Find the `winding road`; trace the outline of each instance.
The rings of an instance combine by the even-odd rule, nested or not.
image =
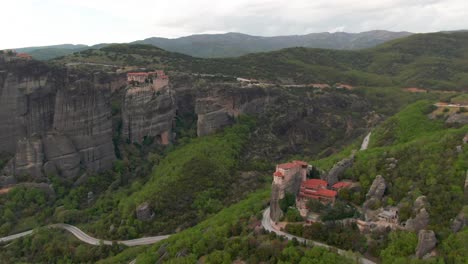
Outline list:
[[[165,235],[141,238],[129,240],[122,240],[114,241],[97,239],[88,235],[77,227],[67,224],[60,223],[62,224],[53,224],[46,227],[51,228],[56,228],[66,230],[83,242],[92,245],[111,245],[114,243],[119,243],[128,246],[136,246],[153,244],[170,237],[170,235]],[[326,244],[292,235],[274,228],[270,215],[270,209],[268,208],[264,210],[261,224],[264,229],[270,232],[273,232],[290,240],[295,239],[300,242],[309,245],[323,247],[329,249],[331,249],[337,253],[344,256],[351,257],[349,252]],[[0,238],[0,243],[9,242],[19,238],[33,234],[33,230],[29,230],[24,232]],[[355,255],[356,260],[363,264],[375,264],[375,262],[363,257]]]
[[[151,237],[146,237],[135,239],[129,240],[115,241],[103,240],[92,237],[88,235],[78,228],[74,226],[66,224],[53,224],[46,227],[53,228],[57,228],[66,230],[72,234],[81,241],[91,245],[98,245],[102,244],[107,245],[111,245],[114,243],[118,243],[123,244],[127,246],[132,246],[147,245],[156,243],[162,240],[167,239],[170,235],[155,236]],[[18,238],[30,235],[33,233],[33,230],[29,230],[24,232],[9,236],[0,238],[0,243],[7,242],[14,240]]]
[[[270,208],[264,209],[262,220],[262,226],[265,230],[276,233],[276,234],[284,237],[291,241],[294,238],[301,243],[304,243],[308,245],[316,246],[331,249],[338,254],[343,256],[350,257],[350,253],[349,252],[326,244],[296,236],[290,234],[276,229],[273,227],[271,218],[270,217]],[[355,260],[356,260],[363,264],[376,264],[376,263],[366,258],[356,255],[355,256]]]

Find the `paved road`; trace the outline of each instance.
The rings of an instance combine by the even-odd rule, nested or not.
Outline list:
[[[368,147],[370,140],[371,133],[370,131],[364,139],[361,146],[360,150],[366,150]]]
[[[458,108],[468,108],[468,105],[456,104],[439,103],[438,103],[434,104],[435,106],[440,107],[447,107],[451,108],[449,107],[455,108],[453,107]]]
[[[107,245],[112,245],[113,242],[123,244],[127,246],[132,246],[147,245],[156,243],[162,240],[167,239],[170,235],[155,236],[151,237],[146,237],[135,239],[129,240],[115,241],[103,240],[91,237],[78,228],[74,226],[66,224],[55,224],[47,226],[50,228],[58,228],[63,229],[73,234],[75,237],[84,242],[91,245],[100,245],[101,243]],[[18,238],[26,236],[32,234],[33,230],[28,231],[6,237],[0,238],[0,242],[8,242]]]
[[[284,237],[288,239],[289,240],[293,240],[291,239],[296,238],[299,242],[304,243],[315,246],[323,247],[328,249],[332,249],[338,253],[338,254],[343,255],[348,257],[351,255],[347,251],[340,249],[334,247],[326,244],[296,236],[287,233],[276,229],[272,226],[272,221],[270,217],[270,209],[268,208],[264,210],[262,220],[262,225],[265,230],[276,233],[276,234]],[[376,263],[366,258],[362,257],[356,255],[356,260],[363,264],[374,264]]]
[[[20,233],[12,235],[5,237],[0,238],[0,242],[8,242],[16,239],[22,237],[32,234],[33,230],[28,230],[30,231],[27,231]]]

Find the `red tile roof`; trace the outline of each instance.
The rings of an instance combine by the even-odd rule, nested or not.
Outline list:
[[[279,177],[284,177],[284,176],[281,172],[277,171],[274,173],[274,176]]]
[[[309,163],[302,161],[298,161],[296,160],[288,163],[278,164],[278,167],[282,169],[290,169],[299,166],[307,166],[308,164]]]
[[[305,181],[304,180],[301,185],[306,188],[316,189],[325,188],[326,188],[327,184],[327,182],[323,180],[319,179],[310,179]]]
[[[294,160],[293,163],[304,166],[307,166],[309,164],[307,162],[303,161]]]
[[[352,185],[352,183],[348,182],[339,182],[335,184],[332,187],[332,188],[337,189],[344,188],[348,187]]]
[[[149,74],[145,72],[130,72],[126,74],[128,75],[126,76],[146,76]]]
[[[325,189],[321,189],[317,191],[318,195],[328,197],[335,197],[337,194],[337,192],[332,190]]]
[[[279,164],[278,167],[282,169],[289,169],[293,168],[297,166],[297,164],[290,162],[292,163],[287,163]]]

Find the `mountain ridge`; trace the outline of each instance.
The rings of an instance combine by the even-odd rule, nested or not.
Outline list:
[[[145,39],[128,42],[130,44],[149,44],[169,51],[176,52],[196,57],[207,58],[212,58],[235,57],[257,52],[264,52],[293,47],[324,48],[350,50],[369,48],[391,40],[412,35],[414,33],[406,32],[395,32],[383,30],[373,30],[359,33],[336,32],[332,33],[327,32],[313,33],[302,35],[258,36],[235,32],[231,32],[220,34],[196,34],[175,38],[150,37]],[[111,45],[111,43],[100,43],[95,45],[73,44],[63,44],[47,46],[38,46],[19,48],[15,49],[19,52],[23,52],[30,53],[35,59],[46,60],[68,55],[77,52],[92,48],[96,49]]]

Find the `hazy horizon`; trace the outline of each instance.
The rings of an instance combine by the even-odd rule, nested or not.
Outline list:
[[[468,8],[468,2],[460,0],[443,1],[439,0],[386,0],[370,3],[359,2],[348,0],[319,0],[312,2],[305,0],[291,0],[286,2],[275,0],[254,0],[224,1],[202,0],[195,2],[187,0],[159,1],[147,0],[121,1],[103,0],[99,1],[89,0],[74,1],[70,0],[19,0],[2,3],[2,9],[11,11],[2,13],[0,21],[3,25],[14,25],[4,28],[6,38],[1,41],[0,49],[55,45],[64,43],[92,45],[100,43],[123,43],[152,37],[175,38],[197,34],[218,34],[234,32],[258,36],[270,36],[301,35],[324,32],[342,32],[355,33],[376,30],[386,30],[395,32],[406,31],[416,33],[421,33],[458,30],[466,27],[468,20],[464,13]]]

